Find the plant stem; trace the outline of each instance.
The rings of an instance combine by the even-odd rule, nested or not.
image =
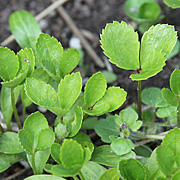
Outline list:
[[[141,81],[138,81],[137,93],[138,97],[138,112],[139,120],[142,120],[142,116],[141,103]]]
[[[11,101],[12,105],[15,118],[19,128],[20,130],[22,127],[22,126],[20,122],[20,121],[16,107],[14,95],[14,88],[11,88]]]
[[[177,125],[179,129],[180,126],[180,98],[178,98],[179,104],[177,107]]]
[[[35,160],[35,152],[33,152],[32,155],[32,167],[34,175],[38,174],[37,173],[36,171]]]
[[[24,122],[26,118],[26,107],[22,104],[23,107],[22,108],[23,121]]]
[[[2,133],[3,134],[4,133],[4,129],[2,127],[0,123],[0,133],[1,131],[0,135]]]
[[[155,118],[156,112],[155,107],[153,107],[153,112],[152,119],[151,128],[154,126],[155,122]]]
[[[77,176],[73,176],[73,179],[75,180],[79,180]]]
[[[81,180],[85,180],[84,176],[82,175],[81,171],[79,171],[79,175]]]

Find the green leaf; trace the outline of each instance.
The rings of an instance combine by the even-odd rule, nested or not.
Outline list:
[[[64,167],[70,169],[80,169],[84,162],[84,152],[82,146],[74,140],[70,139],[65,139],[65,140],[62,144],[62,146],[60,150],[60,159]]]
[[[150,157],[152,152],[152,151],[148,146],[144,145],[140,145],[140,146],[135,147],[134,151],[136,154],[136,155],[144,157]]]
[[[153,26],[146,32],[144,34],[142,38],[141,45],[140,57],[141,65],[141,72],[137,74],[133,74],[129,77],[133,80],[144,80],[150,77],[155,75],[162,70],[163,66],[165,66],[166,55],[170,53],[172,50],[177,40],[177,33],[174,29],[174,27],[166,24],[161,25],[159,24],[155,26]]]
[[[14,52],[9,49],[5,47],[4,49],[4,47],[0,47],[0,55],[1,53],[0,60],[0,77],[5,81],[9,81],[14,79],[18,72],[19,68],[19,62],[17,57]]]
[[[177,38],[177,41],[173,49],[166,57],[167,61],[168,60],[172,58],[178,54],[180,50],[180,42]]]
[[[63,48],[61,44],[61,43],[58,42],[56,38],[52,37],[51,37],[47,34],[45,34],[41,33],[37,41],[36,46],[35,53],[37,60],[43,67],[52,78],[56,78],[56,76],[60,77],[59,67],[59,63],[61,55],[62,57],[63,52]]]
[[[1,93],[1,111],[3,115],[5,123],[6,123],[8,130],[12,129],[11,128],[11,123],[13,111],[11,100],[11,89],[4,86],[2,86]],[[16,86],[18,87],[14,88],[15,103],[16,103],[18,98],[21,87],[22,86]]]
[[[135,159],[126,159],[128,160],[124,160],[120,161],[119,166],[120,175],[125,179],[130,180],[145,180],[146,178],[146,170],[144,165],[139,162]]]
[[[21,98],[22,104],[24,108],[30,105],[31,103],[32,105],[32,102],[28,97],[25,92],[24,88],[25,88],[23,83],[23,87],[21,89]]]
[[[38,140],[41,140],[41,136],[41,131],[45,129],[49,129],[48,123],[46,119],[40,112],[36,112],[36,113],[31,114],[25,121],[23,128],[23,129],[18,132],[19,140],[20,141],[23,148],[26,152],[26,153],[31,154],[37,150],[40,143]],[[48,134],[44,140],[46,144],[47,142],[46,147],[41,147],[44,148],[49,148],[52,144],[53,143],[51,137],[50,136],[52,135]],[[48,137],[49,139],[50,137],[51,141],[47,141]],[[40,137],[40,139],[38,139],[39,137]],[[43,133],[42,135],[44,135]]]
[[[179,0],[163,0],[164,3],[168,6],[174,9],[176,8],[180,8],[180,4]]]
[[[155,20],[157,19],[161,12],[161,9],[158,3],[154,2],[145,2],[147,3],[143,3],[138,10],[138,17],[142,19],[146,19]]]
[[[138,35],[131,26],[122,21],[121,23],[115,21],[112,23],[107,24],[101,35],[101,46],[104,51],[104,54],[110,59],[109,61],[114,64],[118,67],[129,70],[135,70],[139,69],[139,49],[140,45],[138,39]]]
[[[25,86],[25,90],[26,94],[29,98],[30,100],[36,104],[45,108],[55,113],[56,114],[58,114],[59,106],[56,91],[49,85],[42,81],[40,81],[34,78],[27,78],[26,81]]]
[[[107,83],[111,83],[117,80],[117,75],[115,73],[105,70],[102,71],[102,72],[105,77],[105,78],[107,82]]]
[[[22,48],[28,47],[26,48],[31,48],[35,49],[35,45],[38,37],[41,32],[40,28],[34,17],[28,12],[24,10],[20,10],[11,14],[11,15],[9,19],[9,23],[12,34],[14,35],[17,42],[21,47]]]
[[[86,118],[83,122],[82,127],[82,129],[94,129],[95,125],[97,122],[97,117],[90,117]]]
[[[116,167],[119,162],[123,159],[134,158],[136,157],[135,152],[134,154],[131,150],[131,152],[122,156],[117,155],[115,152],[113,152],[110,146],[111,145],[104,145],[100,146],[96,148],[95,149],[92,155],[91,161],[94,161],[103,165],[109,166]]]
[[[111,141],[109,137],[109,136],[113,135],[114,136],[118,136],[120,133],[120,129],[118,125],[116,124],[115,120],[115,116],[109,116],[105,119],[100,119],[95,126],[95,130],[97,134],[101,137],[102,141],[107,143],[111,143]]]
[[[34,175],[32,176],[31,176],[27,178],[23,179],[26,180],[66,180],[63,178],[51,175]]]
[[[84,96],[84,100],[87,106],[89,107],[93,106],[96,102],[102,98],[105,93],[107,85],[104,75],[100,72],[95,73],[97,74],[93,74],[87,82],[85,88]]]
[[[177,107],[172,106],[168,105],[170,106],[160,108],[157,110],[156,115],[160,118],[164,118],[168,117],[177,116]]]
[[[54,160],[59,164],[62,164],[60,158],[60,151],[61,145],[57,143],[53,143],[53,145],[51,147],[51,155]]]
[[[1,161],[0,166],[0,173],[4,171],[10,167],[10,166],[16,162],[20,161],[21,160],[25,160],[25,155],[24,153],[16,154],[8,154],[0,153],[0,163]]]
[[[61,140],[62,140],[68,136],[69,132],[66,125],[61,124],[63,123],[58,123],[58,124],[55,128],[55,133],[58,139]]]
[[[155,108],[159,107],[163,107],[167,106],[167,104],[164,100],[162,96],[161,90],[158,88],[157,88],[151,87],[153,88],[144,89],[141,94],[142,100],[143,103],[150,106]]]
[[[163,88],[162,91],[162,95],[165,101],[169,104],[173,106],[178,106],[179,103],[176,95],[173,93],[167,88]]]
[[[180,97],[180,83],[179,79],[180,75],[180,70],[179,69],[175,69],[171,75],[170,80],[170,86],[173,93]]]
[[[76,135],[80,129],[82,124],[83,118],[83,112],[81,107],[76,107],[75,112],[74,119],[72,123],[68,124],[67,125],[68,131],[70,132],[68,136],[68,137],[72,137]]]
[[[111,112],[117,109],[125,102],[127,94],[124,90],[124,89],[117,87],[111,87],[106,90],[108,91],[106,91],[104,96],[95,104],[94,108],[95,108],[100,105],[107,104],[110,106],[108,110],[108,112]]]
[[[13,132],[7,132],[3,134],[4,135],[0,137],[0,152],[2,152],[8,154],[15,154],[23,152],[23,148],[22,148],[20,143],[19,142],[18,138],[18,134]]]
[[[78,64],[80,59],[80,55],[78,50],[76,49],[68,49],[68,50],[64,52],[60,59],[59,66],[60,76],[63,77],[69,73],[73,71]]]
[[[58,96],[61,108],[64,109],[70,109],[72,105],[73,105],[80,94],[81,93],[82,85],[82,80],[81,76],[79,72],[75,73],[70,74],[72,75],[66,75],[64,79],[62,79],[58,87]]]
[[[172,180],[179,180],[180,178],[180,170],[178,171],[173,175]]]
[[[83,176],[86,180],[100,180],[98,179],[102,176],[101,175],[105,173],[106,169],[102,166],[94,162],[90,161],[84,165],[81,169],[82,170],[80,170]]]
[[[46,163],[49,158],[50,154],[50,149],[43,149],[45,150],[41,150],[35,153],[35,165],[37,173],[38,174],[42,174],[43,172],[44,167]],[[28,161],[30,164],[32,168],[32,155],[28,154],[27,155]]]
[[[51,78],[50,77],[47,73],[43,68],[44,67],[38,67],[40,68],[36,68],[34,72],[32,77],[38,80],[46,82],[49,82]]]
[[[136,131],[141,127],[142,123],[141,121],[136,121],[138,120],[138,116],[137,112],[133,109],[129,107],[130,108],[127,108],[123,110],[119,113],[119,116],[116,115],[116,119],[115,120],[118,126],[122,126],[122,124],[124,124],[130,129],[133,131]]]
[[[134,145],[131,140],[127,139],[124,139],[120,137],[116,139],[111,143],[111,149],[118,155],[124,155],[128,153],[133,149],[134,149]]]
[[[114,180],[119,180],[120,176],[118,172],[117,168],[111,168],[109,169],[101,176],[99,180],[105,180],[109,179]]]

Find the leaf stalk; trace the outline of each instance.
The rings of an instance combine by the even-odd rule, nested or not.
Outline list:
[[[138,112],[139,120],[142,120],[142,114],[141,101],[141,80],[139,80],[138,83],[137,91],[138,101]]]
[[[35,152],[33,152],[32,155],[32,167],[34,175],[38,175],[37,174],[35,163]]]

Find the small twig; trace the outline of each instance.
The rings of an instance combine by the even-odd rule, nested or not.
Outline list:
[[[72,19],[67,13],[63,7],[59,7],[58,10],[59,13],[65,21],[74,34],[79,38],[83,46],[87,51],[88,53],[92,58],[96,64],[97,65],[102,68],[105,66],[101,59],[99,58],[88,42],[83,36],[78,28],[75,24]]]
[[[8,177],[3,180],[9,180],[14,179],[19,176],[26,172],[27,171],[28,171],[32,168],[29,167],[27,168],[26,168]]]
[[[68,1],[69,0],[59,0],[57,1],[56,1],[49,6],[36,16],[35,17],[36,20],[39,21],[49,14],[58,7]],[[15,40],[14,36],[12,35],[11,35],[3,41],[0,45],[2,46],[6,46],[10,43]]]
[[[113,69],[111,65],[106,56],[103,56],[103,61],[104,59],[105,65],[106,67],[109,72],[113,72]]]

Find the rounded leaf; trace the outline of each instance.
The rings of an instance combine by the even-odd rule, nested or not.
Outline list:
[[[170,80],[170,86],[173,93],[180,97],[180,83],[179,79],[180,75],[180,70],[179,69],[175,69],[171,75]]]
[[[178,106],[179,102],[178,101],[177,96],[168,89],[167,88],[163,88],[162,91],[162,95],[165,101],[169,104],[173,106]]]

